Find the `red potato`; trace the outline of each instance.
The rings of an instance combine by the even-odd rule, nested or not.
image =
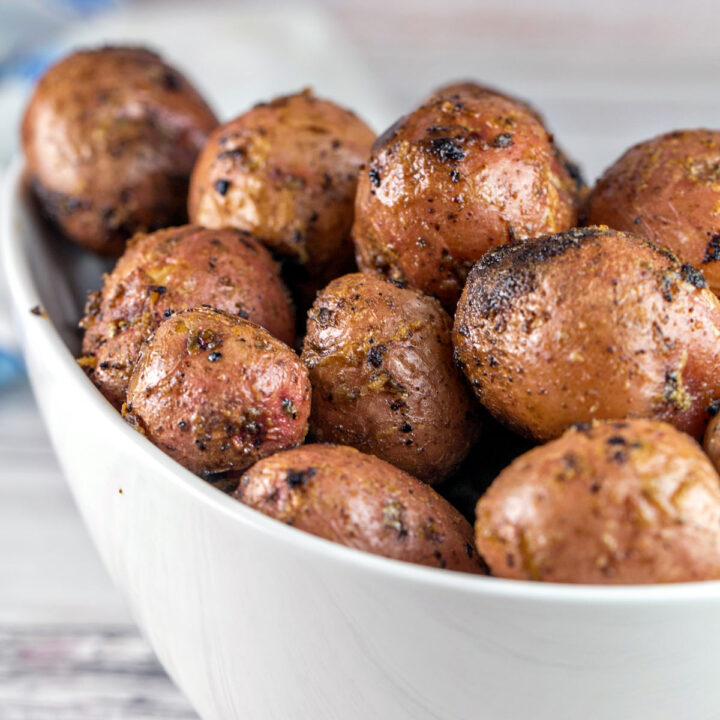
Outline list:
[[[311,389],[306,370],[293,351],[262,328],[236,316],[206,308],[181,311],[163,321],[144,347],[130,380],[127,393],[126,418],[151,441],[188,469],[203,476],[240,472],[267,455],[299,445],[306,435],[311,399]]]
[[[142,48],[107,47],[73,53],[49,69],[41,79],[32,96],[22,121],[22,139],[28,179],[43,211],[70,240],[104,255],[120,255],[128,238],[138,231],[148,231],[185,222],[189,177],[197,155],[218,120],[195,88],[177,71],[155,54]]]
[[[633,584],[683,582],[720,579],[720,478],[695,441],[667,424],[647,419],[618,422],[597,422],[590,426],[571,429],[558,439],[524,454],[500,474],[476,506],[476,544],[494,575],[505,578],[591,584]]]
[[[301,304],[312,302],[315,291],[352,266],[352,245],[350,234],[359,167],[364,161],[375,136],[369,127],[352,112],[305,91],[260,104],[233,120],[222,125],[211,135],[193,170],[189,199],[189,214],[192,221],[207,227],[234,227],[251,232],[290,265],[288,278],[300,296]]]
[[[638,144],[631,148],[609,168],[597,182],[588,200],[587,214],[589,223],[606,224],[617,229],[638,234],[672,250],[683,261],[702,269],[712,291],[720,294],[720,131],[699,129],[675,131]]]
[[[426,482],[437,483],[448,477],[461,463],[478,437],[480,426],[476,404],[462,374],[453,363],[452,320],[437,301],[412,288],[401,288],[375,275],[356,273],[338,278],[320,293],[309,313],[302,357],[309,370],[314,394],[310,425],[311,436],[317,441],[349,445],[385,460]]]
[[[102,289],[90,295],[81,325],[85,330],[81,362],[101,392],[119,409],[124,401],[128,382],[143,343],[164,319],[178,311],[206,305],[234,314],[263,326],[273,335],[289,345],[294,343],[294,309],[275,262],[268,251],[249,234],[231,229],[211,230],[189,225],[134,237],[111,273],[105,277]]]
[[[456,355],[482,404],[501,422],[522,435],[542,441],[557,437],[571,424],[596,419],[647,417],[666,421],[696,437],[701,437],[709,418],[709,410],[720,398],[720,302],[708,289],[701,273],[645,239],[601,227],[591,227],[508,245],[489,252],[473,269],[458,305],[454,328]]]
[[[358,265],[364,272],[377,272],[393,280],[409,284],[437,297],[447,309],[453,311],[470,268],[489,248],[516,239],[567,229],[576,224],[580,195],[577,172],[565,160],[535,112],[522,102],[467,82],[434,93],[423,106],[397,122],[376,140],[358,186],[353,233]]]
[[[424,483],[377,458],[348,447],[328,445],[306,445],[299,448],[275,454],[257,463],[242,476],[234,497],[257,510],[299,529],[334,542],[368,552],[423,565],[473,573],[485,573],[485,566],[473,547],[472,527],[454,508]]]

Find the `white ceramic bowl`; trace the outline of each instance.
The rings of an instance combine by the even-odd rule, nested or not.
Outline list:
[[[79,343],[76,325],[87,288],[97,285],[101,262],[48,241],[25,200],[17,162],[5,187],[2,210],[2,253],[35,394],[69,484],[103,560],[166,669],[205,720],[558,720],[716,720],[720,713],[720,582],[646,587],[595,587],[513,582],[409,565],[338,546],[278,523],[230,499],[176,464],[127,425],[90,383],[73,359]],[[34,315],[29,309],[40,304],[50,317]]]

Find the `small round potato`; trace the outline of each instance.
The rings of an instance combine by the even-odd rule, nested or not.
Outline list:
[[[206,305],[240,316],[266,328],[274,336],[290,345],[294,343],[294,310],[276,264],[268,251],[248,234],[232,229],[211,230],[189,225],[134,237],[110,274],[106,276],[102,290],[90,295],[82,325],[85,329],[81,362],[104,395],[119,408],[124,401],[127,384],[144,340],[149,337],[163,319],[178,311]]]
[[[142,48],[106,47],[101,49],[75,52],[48,70],[35,89],[22,122],[22,137],[28,180],[44,211],[66,237],[101,254],[120,255],[126,239],[138,231],[146,231],[185,222],[189,178],[194,162],[210,131],[217,125],[216,117],[199,94],[180,73],[163,62],[159,56]]]
[[[470,267],[491,247],[513,240],[569,228],[576,224],[580,187],[535,111],[521,102],[468,82],[436,92],[419,109],[395,123],[374,143],[366,171],[360,174],[353,231],[358,265],[364,271],[381,273],[391,279],[411,285],[437,297],[449,311],[454,309]]]
[[[682,260],[702,269],[711,290],[720,294],[720,132],[700,129],[671,132],[632,147],[603,174],[590,195],[587,212],[589,223],[606,224],[616,229],[636,233],[672,250]]]
[[[498,476],[476,507],[476,542],[493,575],[506,578],[589,584],[634,584],[679,582],[720,579],[720,478],[695,441],[663,422],[646,420],[607,421],[569,430],[560,438],[521,456]]]
[[[349,445],[387,461],[426,482],[437,483],[450,475],[466,456],[478,434],[479,426],[476,404],[466,381],[453,362],[451,333],[452,321],[436,300],[414,289],[403,289],[376,275],[356,273],[337,278],[317,298],[310,312],[302,357],[309,370],[314,393],[309,433],[317,441]]]
[[[306,435],[311,401],[311,391],[306,369],[293,351],[259,326],[233,315],[206,308],[179,312],[161,323],[142,351],[128,386],[126,418],[159,447],[191,471],[204,476],[241,471],[265,456],[300,444]]]
[[[672,253],[642,238],[601,227],[591,227],[508,245],[491,251],[473,268],[458,306],[454,329],[456,355],[480,400],[497,419],[521,434],[541,441],[559,436],[570,424],[598,419],[645,417],[665,420],[699,439],[709,419],[708,407],[720,398],[720,302],[707,288],[703,275],[689,265],[681,265]]]
[[[350,234],[359,167],[365,160],[375,136],[368,126],[351,112],[329,101],[317,98],[309,90],[260,104],[237,118],[221,126],[212,134],[193,171],[189,199],[189,213],[192,221],[207,227],[231,226],[252,232],[279,255],[289,259],[294,267],[289,279],[312,285],[311,303],[315,291],[346,270],[352,262],[352,245]]]
[[[458,512],[426,484],[373,456],[364,454],[350,447],[327,445],[306,445],[299,448],[276,454],[257,463],[242,476],[234,497],[261,512],[304,531],[349,547],[396,559],[429,566],[473,573],[484,573],[486,568],[474,548],[471,526]]]

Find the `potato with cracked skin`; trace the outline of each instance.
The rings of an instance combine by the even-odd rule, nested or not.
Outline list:
[[[348,445],[376,456],[429,483],[440,482],[451,474],[464,459],[478,435],[480,426],[476,404],[465,379],[454,364],[452,350],[452,320],[436,300],[414,289],[404,289],[376,275],[356,273],[337,278],[319,294],[309,314],[302,358],[308,368],[314,392],[309,434],[317,441]]]
[[[306,370],[296,353],[259,326],[231,314],[207,308],[181,311],[163,321],[144,346],[129,382],[125,418],[145,434],[152,442],[188,469],[203,476],[240,472],[267,455],[299,445],[306,435],[311,399],[311,389]]]
[[[104,255],[120,255],[127,238],[139,231],[148,231],[186,221],[186,201],[190,174],[196,158],[217,120],[211,109],[187,79],[151,51],[131,47],[107,47],[73,53],[49,69],[37,85],[22,121],[22,138],[28,181],[44,212],[68,239]]]
[[[353,113],[330,101],[315,97],[309,90],[260,104],[233,120],[218,127],[209,139],[193,170],[189,199],[189,214],[192,221],[208,227],[232,226],[251,232],[290,264],[288,280],[302,292],[302,300],[311,304],[315,290],[352,267],[352,245],[350,234],[359,168],[366,158],[375,136],[371,129]]]
[[[682,260],[702,269],[710,287],[716,294],[720,293],[720,131],[697,129],[671,132],[633,146],[609,168],[597,182],[588,199],[587,214],[589,223],[603,223],[617,229],[641,235],[671,249]]]
[[[379,459],[345,446],[311,444],[265,458],[244,473],[233,496],[244,503],[278,520],[325,539],[357,549],[387,557],[428,566],[481,574],[485,574],[485,565],[474,549],[472,526],[448,503],[426,484]]]
[[[353,232],[359,269],[378,273],[413,286],[437,297],[449,311],[454,309],[470,268],[489,248],[519,238],[526,238],[575,226],[581,191],[576,170],[567,164],[535,111],[520,101],[468,82],[447,87],[433,94],[421,107],[398,121],[377,139],[358,185]]]
[[[571,429],[560,438],[522,455],[500,474],[476,506],[476,542],[493,575],[505,578],[588,584],[634,584],[684,582],[720,579],[720,478],[695,441],[666,423],[648,420],[594,422],[592,426]]]
[[[709,290],[701,273],[646,239],[601,227],[590,227],[516,243],[489,252],[472,270],[457,309],[454,328],[456,355],[482,404],[500,421],[520,434],[542,441],[559,436],[570,424],[598,419],[648,417],[666,421],[696,437],[701,437],[709,418],[708,408],[720,398],[720,302]]]
[[[240,316],[266,328],[271,334],[289,345],[294,343],[294,311],[290,297],[280,277],[277,265],[268,251],[248,233],[226,228],[214,230],[188,225],[134,237],[110,274],[105,277],[102,289],[90,295],[81,325],[85,331],[80,361],[103,394],[118,408],[124,403],[128,381],[144,340],[148,338],[163,319],[178,311],[206,305]]]

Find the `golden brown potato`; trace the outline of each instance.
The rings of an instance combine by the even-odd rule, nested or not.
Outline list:
[[[189,213],[192,221],[208,227],[232,226],[252,232],[279,255],[290,259],[294,266],[293,280],[300,283],[305,296],[323,286],[334,277],[346,271],[352,260],[351,226],[358,171],[367,156],[375,135],[366,124],[351,112],[329,101],[316,98],[309,90],[260,104],[237,118],[221,126],[212,134],[193,171],[189,199]]]
[[[543,441],[557,436],[573,423],[599,419],[649,417],[667,421],[694,436],[701,437],[708,419],[708,407],[720,397],[720,301],[709,291],[701,273],[645,239],[600,227],[579,229],[505,246],[489,252],[472,270],[458,306],[454,329],[456,354],[479,399],[499,421],[523,435]]]
[[[437,301],[413,289],[403,289],[375,275],[356,273],[337,278],[317,298],[310,312],[302,357],[309,370],[314,394],[309,433],[317,441],[349,445],[387,461],[426,482],[439,482],[452,473],[468,453],[479,431],[479,419],[470,389],[453,362],[451,331],[453,322]]]
[[[606,224],[616,229],[636,233],[673,250],[682,260],[702,269],[712,291],[720,294],[720,132],[700,129],[671,132],[632,147],[603,174],[590,195],[587,212],[589,222]]]
[[[507,578],[576,583],[607,584],[662,583],[720,579],[720,478],[695,441],[665,423],[647,420],[608,421],[570,430],[560,438],[521,456],[502,472],[477,504],[476,542],[493,575]]]
[[[149,337],[163,319],[180,310],[206,305],[240,316],[266,328],[271,334],[289,345],[294,343],[294,309],[275,262],[268,251],[248,234],[232,229],[211,230],[189,225],[134,237],[111,273],[105,277],[102,290],[90,295],[82,325],[85,329],[81,362],[104,395],[119,408],[124,401],[128,381],[144,340]]]
[[[207,308],[181,311],[163,321],[143,348],[130,380],[127,393],[126,418],[155,444],[191,471],[204,476],[244,470],[262,457],[300,444],[305,437],[310,409],[311,391],[306,369],[293,351],[262,328],[237,316]]]
[[[358,264],[363,271],[380,273],[396,281],[406,283],[436,296],[450,311],[454,308],[471,265],[491,247],[513,240],[569,228],[576,224],[580,190],[574,170],[567,165],[536,113],[522,102],[466,82],[438,91],[419,109],[395,123],[374,143],[366,171],[360,174],[353,231]]]
[[[363,454],[350,447],[327,445],[306,445],[299,448],[276,454],[257,463],[242,476],[234,497],[269,516],[325,539],[371,553],[419,564],[473,573],[485,573],[485,567],[474,548],[471,526],[458,512],[426,484],[373,456]]]
[[[183,76],[154,53],[140,48],[108,47],[74,53],[48,70],[35,89],[22,122],[22,139],[29,182],[45,213],[69,239],[102,254],[119,255],[126,239],[138,231],[147,231],[184,222],[189,178],[195,159],[217,121],[206,102]]]

